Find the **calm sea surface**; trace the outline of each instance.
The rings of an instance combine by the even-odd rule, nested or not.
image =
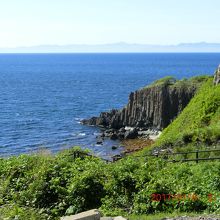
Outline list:
[[[220,54],[204,54],[10,54],[0,54],[0,157],[32,152],[44,148],[54,152],[77,145],[83,148],[89,148],[99,156],[106,157],[119,153],[116,151],[112,151],[110,146],[118,144],[117,142],[106,141],[103,146],[96,145],[96,137],[100,131],[97,128],[84,126],[78,123],[82,119],[97,115],[102,111],[107,111],[113,108],[122,108],[127,102],[129,93],[152,82],[157,79],[168,75],[180,78],[189,77],[202,74],[212,74],[220,62]]]

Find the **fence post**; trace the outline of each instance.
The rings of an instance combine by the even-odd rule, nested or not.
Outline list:
[[[199,155],[198,149],[196,152],[196,163],[200,162],[198,161]]]

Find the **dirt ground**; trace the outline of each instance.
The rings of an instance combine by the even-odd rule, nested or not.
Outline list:
[[[138,151],[144,148],[150,147],[154,142],[153,140],[147,139],[135,138],[137,139],[132,139],[124,140],[121,142],[121,146],[122,144],[125,148],[124,153],[128,154],[131,153]]]

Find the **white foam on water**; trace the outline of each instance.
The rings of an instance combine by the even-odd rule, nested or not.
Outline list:
[[[78,136],[86,136],[86,133],[79,133]]]

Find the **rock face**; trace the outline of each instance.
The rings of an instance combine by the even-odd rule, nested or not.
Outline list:
[[[196,90],[196,86],[185,87],[187,86],[175,86],[175,84],[168,84],[164,83],[166,84],[161,84],[147,87],[137,91],[131,93],[129,97],[129,101],[127,105],[121,110],[113,110],[109,112],[105,112],[101,113],[99,117],[94,117],[90,119],[81,121],[83,124],[92,125],[103,127],[109,129],[114,129],[118,130],[127,126],[138,128],[145,128],[156,129],[160,130],[164,128],[170,124],[175,118],[185,107],[189,102],[194,95]],[[131,134],[127,134],[134,137],[137,132],[136,131]]]
[[[215,73],[213,83],[214,85],[218,85],[220,82],[220,65],[219,65]]]

